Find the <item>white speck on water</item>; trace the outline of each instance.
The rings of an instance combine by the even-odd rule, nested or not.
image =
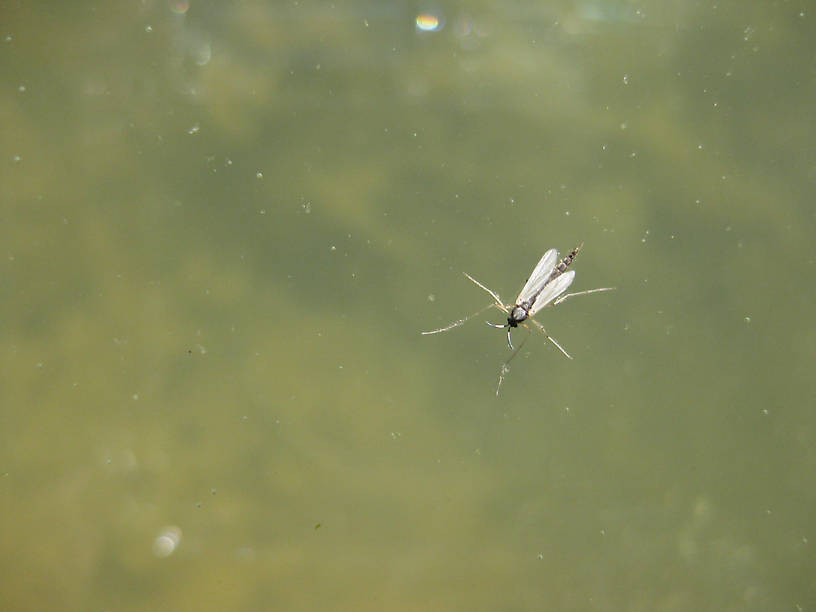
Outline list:
[[[161,558],[165,558],[171,555],[177,548],[180,543],[182,536],[182,530],[176,526],[168,526],[153,540],[153,552],[156,557]]]

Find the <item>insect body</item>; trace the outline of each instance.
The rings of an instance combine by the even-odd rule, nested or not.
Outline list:
[[[539,261],[522,289],[513,305],[506,305],[497,294],[466,273],[465,276],[492,297],[494,302],[476,312],[445,327],[421,333],[427,335],[444,332],[459,326],[491,307],[496,307],[507,315],[507,323],[500,325],[488,322],[487,324],[496,328],[506,328],[508,344],[513,353],[502,366],[497,393],[508,370],[508,365],[521,347],[513,348],[511,330],[521,325],[529,331],[528,321],[534,324],[545,336],[553,344],[568,358],[573,359],[558,342],[548,334],[544,326],[533,318],[544,307],[557,305],[571,297],[610,290],[614,288],[599,288],[562,295],[574,281],[575,270],[567,270],[583,246],[583,243],[558,262],[558,252],[555,248],[548,250]]]
[[[504,307],[505,312],[510,307],[506,325],[489,324],[498,328],[508,328],[508,345],[513,349],[510,334],[510,330],[522,323],[556,298],[567,289],[574,279],[575,271],[564,274],[583,246],[583,242],[557,264],[558,254],[556,249],[549,249],[536,266],[516,300],[515,306],[509,307]]]

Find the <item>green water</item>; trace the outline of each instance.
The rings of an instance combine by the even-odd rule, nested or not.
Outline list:
[[[545,3],[212,2],[6,3],[0,28],[0,366],[0,607],[4,610],[644,610],[813,610],[816,606],[816,428],[812,307],[816,294],[816,131],[813,117],[816,14],[798,2],[585,2]],[[613,285],[617,291],[575,298],[537,317],[575,359],[567,360],[540,335],[529,338],[495,397],[499,368],[509,354],[497,310],[440,336],[419,335],[476,311],[490,299],[460,273],[468,272],[510,301],[546,248],[567,251],[583,241],[573,291]]]

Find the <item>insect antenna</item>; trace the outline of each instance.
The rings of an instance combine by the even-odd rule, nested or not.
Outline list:
[[[507,336],[508,344],[511,350],[514,350],[514,346],[512,345],[511,336],[511,331],[512,327],[508,324],[496,324],[486,321],[485,323],[490,326],[494,328],[501,329],[507,329]]]
[[[522,348],[530,336],[530,328],[527,326],[527,333],[520,345],[516,348],[508,359],[501,365],[498,383],[496,390],[496,397],[498,397],[503,382],[510,369],[509,364]]]

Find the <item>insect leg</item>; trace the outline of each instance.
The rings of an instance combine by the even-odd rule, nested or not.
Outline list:
[[[527,319],[535,324],[538,328],[552,344],[558,348],[568,359],[573,359],[567,352],[554,338],[549,335],[543,325],[534,319]]]
[[[489,294],[494,300],[497,306],[507,313],[507,310],[500,297],[494,292],[466,273],[463,273],[466,277],[479,287]]]
[[[582,295],[613,290],[616,288],[612,287],[610,288],[599,288],[572,293],[567,294],[562,296],[553,302],[551,305],[554,306],[559,304],[571,297]]]
[[[445,332],[456,327],[460,326],[472,318],[479,315],[488,309],[496,306],[497,305],[492,303],[474,313],[462,319],[456,321],[444,327],[437,329],[429,331],[424,331],[420,333],[423,335],[428,335]]]

